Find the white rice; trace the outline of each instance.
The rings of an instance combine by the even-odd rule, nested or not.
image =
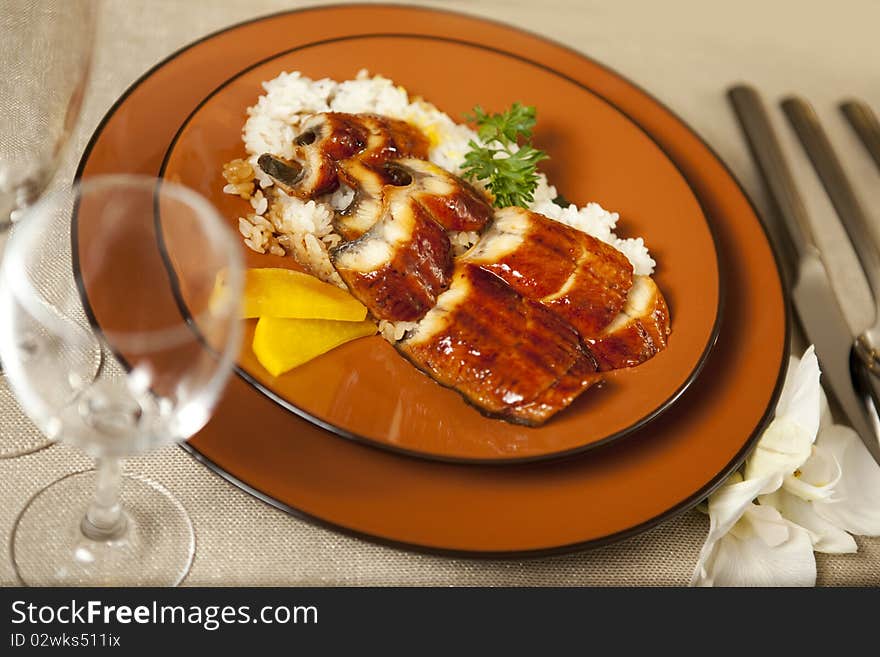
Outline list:
[[[352,190],[343,188],[326,197],[306,202],[272,188],[272,181],[255,165],[259,155],[267,152],[284,157],[293,156],[293,141],[303,120],[314,113],[329,111],[356,113],[375,113],[407,121],[421,129],[430,140],[429,159],[436,165],[460,175],[469,140],[479,141],[475,132],[420,98],[410,98],[406,90],[386,78],[361,71],[355,79],[338,82],[330,79],[312,80],[295,71],[282,74],[263,84],[265,92],[249,110],[243,130],[243,139],[250,167],[242,163],[234,175],[228,175],[224,192],[242,196],[250,201],[252,212],[239,219],[239,227],[247,245],[259,253],[291,254],[318,277],[345,287],[330,262],[328,253],[342,238],[332,230],[333,210],[344,208],[351,199]],[[539,182],[530,209],[585,232],[615,247],[628,257],[637,275],[651,275],[655,265],[642,238],[620,238],[613,232],[619,216],[592,202],[580,208],[573,204],[565,207],[556,204],[557,190],[539,173]],[[456,253],[461,253],[476,242],[478,234],[465,232],[451,235]],[[390,338],[403,329],[396,325],[383,331]]]

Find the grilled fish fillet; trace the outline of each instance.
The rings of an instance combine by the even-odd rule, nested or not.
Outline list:
[[[462,261],[471,263],[497,275],[521,295],[551,309],[575,327],[585,341],[598,336],[622,311],[633,283],[633,268],[627,258],[618,250],[583,232],[523,208],[509,207],[496,212],[494,221],[478,243],[461,257]]]
[[[623,253],[583,232],[517,206],[494,211],[486,197],[468,183],[427,161],[428,141],[419,130],[405,122],[375,115],[328,112],[312,116],[302,124],[291,160],[263,153],[257,164],[284,192],[307,200],[334,191],[342,182],[354,190],[353,202],[335,215],[334,228],[345,241],[330,253],[331,262],[347,286],[378,320],[417,323],[395,346],[413,364],[443,386],[451,387],[485,414],[528,425],[541,425],[601,379],[601,372],[638,365],[665,348],[670,330],[669,312],[663,295],[649,276],[634,276],[632,266]],[[463,256],[454,260],[449,231],[482,232],[481,240]]]
[[[517,423],[535,426],[542,424],[569,404],[586,389],[600,380],[596,362],[589,350],[583,346],[576,331],[558,315],[540,304],[522,297],[497,276],[479,267],[466,263],[458,263],[449,289],[438,298],[437,303],[425,316],[414,331],[396,344],[397,348],[417,367],[441,384],[454,389],[483,413]]]
[[[392,321],[414,321],[420,319],[435,303],[438,296],[448,285],[453,266],[452,252],[447,230],[481,230],[492,216],[492,210],[485,198],[465,182],[426,161],[403,158],[373,168],[357,158],[340,163],[340,176],[356,190],[354,201],[346,210],[336,215],[335,227],[348,241],[331,253],[332,263],[355,297],[365,304],[376,318]]]
[[[382,168],[373,168],[357,159],[350,159],[339,163],[339,178],[348,186],[354,190],[353,200],[345,208],[335,213],[332,227],[346,240],[354,240],[364,234],[378,222],[384,210],[384,189],[389,183],[389,178]]]
[[[452,253],[449,239],[444,228],[436,222],[423,206],[408,194],[404,188],[390,188],[385,195],[382,218],[366,233],[356,240],[345,242],[329,254],[333,265],[354,296],[368,308],[374,317],[391,321],[414,321],[419,319],[435,305],[437,298],[448,286],[453,268]]]
[[[420,131],[406,122],[377,115],[327,112],[315,115],[303,122],[301,131],[294,141],[295,146],[293,159],[286,159],[267,153],[260,156],[257,164],[286,193],[306,200],[334,191],[339,185],[337,162],[356,157],[368,165],[379,166],[388,159],[409,156],[420,158],[427,157],[428,141]]]
[[[598,361],[600,370],[605,371],[635,366],[644,362],[666,348],[668,336],[671,332],[670,317],[666,301],[653,279],[647,276],[636,276],[622,312],[607,326],[599,336],[586,342]]]
[[[437,223],[451,231],[481,231],[492,218],[493,211],[487,199],[469,184],[428,161],[412,158],[403,158],[387,161],[379,165],[366,163],[361,157],[341,162],[339,166],[339,177],[356,192],[354,199],[346,209],[337,214],[334,224],[335,229],[346,239],[355,239],[368,230],[377,222],[382,212],[382,197],[386,186],[399,187],[424,207]]]

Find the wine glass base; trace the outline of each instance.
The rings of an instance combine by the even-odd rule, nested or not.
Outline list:
[[[42,449],[52,444],[51,440],[47,439],[24,413],[16,400],[5,375],[0,371],[0,427],[0,459],[18,457]]]
[[[195,539],[192,524],[185,510],[169,492],[159,485],[137,477],[124,476],[120,501],[126,517],[127,530],[121,539],[98,541],[89,539],[81,532],[81,522],[96,490],[97,480],[95,470],[66,476],[45,488],[32,498],[17,520],[12,539],[12,555],[17,574],[23,583],[30,586],[174,586],[180,583],[191,567],[195,548]]]

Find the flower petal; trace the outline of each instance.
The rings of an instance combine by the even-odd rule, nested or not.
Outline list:
[[[707,499],[707,511],[710,517],[710,526],[705,542],[701,549],[695,569],[692,581],[692,585],[700,578],[705,576],[705,564],[711,558],[716,547],[717,542],[723,538],[739,520],[761,490],[766,484],[766,479],[758,479],[750,481],[744,481],[739,473],[735,471],[719,489]]]
[[[744,477],[735,475],[708,499],[709,532],[700,553],[691,585],[709,585],[713,583],[772,585],[777,575],[786,584],[815,583],[815,566],[810,532],[786,520],[772,507],[763,508],[753,503],[758,494],[769,494],[781,487],[785,478],[790,476],[810,458],[824,409],[827,405],[819,383],[820,373],[814,349],[809,347],[800,361],[792,359],[774,419],[766,429],[753,453],[746,462]],[[811,497],[830,494],[810,479],[804,482],[792,481],[790,486]],[[754,553],[760,563],[753,575],[740,573],[740,566]]]
[[[783,488],[769,495],[760,497],[759,500],[762,506],[771,506],[777,509],[783,517],[800,526],[808,531],[815,551],[827,553],[855,553],[858,549],[855,541],[851,535],[817,514],[814,504],[803,499]]]
[[[819,432],[833,425],[834,423],[827,397],[827,396],[824,390],[820,385],[820,417]]]
[[[829,499],[833,494],[836,486],[842,476],[842,469],[834,455],[826,448],[820,445],[813,445],[811,455],[807,460],[796,472],[785,477],[783,487],[789,491],[805,500]]]
[[[760,493],[768,493],[780,487],[785,476],[792,473],[803,465],[810,456],[815,435],[810,433],[802,424],[787,416],[780,416],[773,420],[765,431],[753,453],[746,462],[745,473],[745,480],[766,479],[767,482]]]
[[[708,502],[708,510],[710,517],[710,528],[707,542],[715,540],[729,531],[733,527],[760,492],[765,480],[759,479],[754,480],[738,481],[738,474],[731,477],[728,482],[709,497]]]
[[[815,436],[819,427],[822,409],[821,404],[820,370],[814,348],[812,344],[805,352],[799,362],[795,366],[794,359],[790,362],[787,377],[776,408],[776,417],[787,417],[802,425],[807,432]]]
[[[880,467],[874,461],[856,433],[851,428],[839,425],[834,425],[821,433],[818,445],[829,452],[840,463],[842,475],[830,499],[815,501],[815,512],[824,519],[845,530],[856,535],[873,536],[880,535]]]
[[[800,361],[791,360],[785,382],[776,409],[776,417],[766,429],[753,453],[746,462],[745,479],[767,478],[769,482],[761,489],[763,494],[769,493],[781,486],[784,477],[794,472],[808,459],[819,428],[822,410],[822,390],[820,384],[820,370],[812,345]]]
[[[809,533],[804,529],[786,520],[774,508],[752,505],[747,508],[737,525],[736,531],[725,535],[718,541],[712,553],[693,578],[692,585],[707,586],[814,586],[816,578],[816,564]]]

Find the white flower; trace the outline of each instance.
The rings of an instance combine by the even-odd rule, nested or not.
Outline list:
[[[810,536],[806,530],[787,520],[773,507],[749,503],[740,518],[726,535],[719,540],[701,564],[699,574],[693,583],[700,586],[788,586],[795,585],[810,586],[816,583],[816,567]]]
[[[816,446],[827,451],[839,466],[842,474],[831,495],[812,503],[817,516],[854,535],[871,536],[880,535],[880,467],[873,459],[865,446],[853,430],[845,426],[835,425],[822,432]]]
[[[820,517],[810,503],[785,490],[780,490],[760,499],[762,507],[774,507],[782,514],[808,531],[812,550],[829,553],[852,553],[857,551],[857,545],[850,534]]]
[[[761,493],[770,493],[781,486],[786,475],[793,473],[808,459],[820,425],[821,409],[821,388],[819,384],[820,372],[814,349],[810,347],[799,362],[792,360],[789,366],[785,384],[777,405],[775,418],[765,431],[753,453],[746,462],[744,479],[749,480],[759,480],[763,482]]]
[[[858,547],[849,532],[859,535],[880,535],[880,469],[852,429],[831,423],[827,402],[819,384],[818,362],[811,346],[799,363],[793,359],[774,418],[744,468],[744,476],[737,473],[708,500],[710,528],[692,579],[692,585],[773,586],[814,585],[816,577],[814,551],[837,553],[855,552]]]

